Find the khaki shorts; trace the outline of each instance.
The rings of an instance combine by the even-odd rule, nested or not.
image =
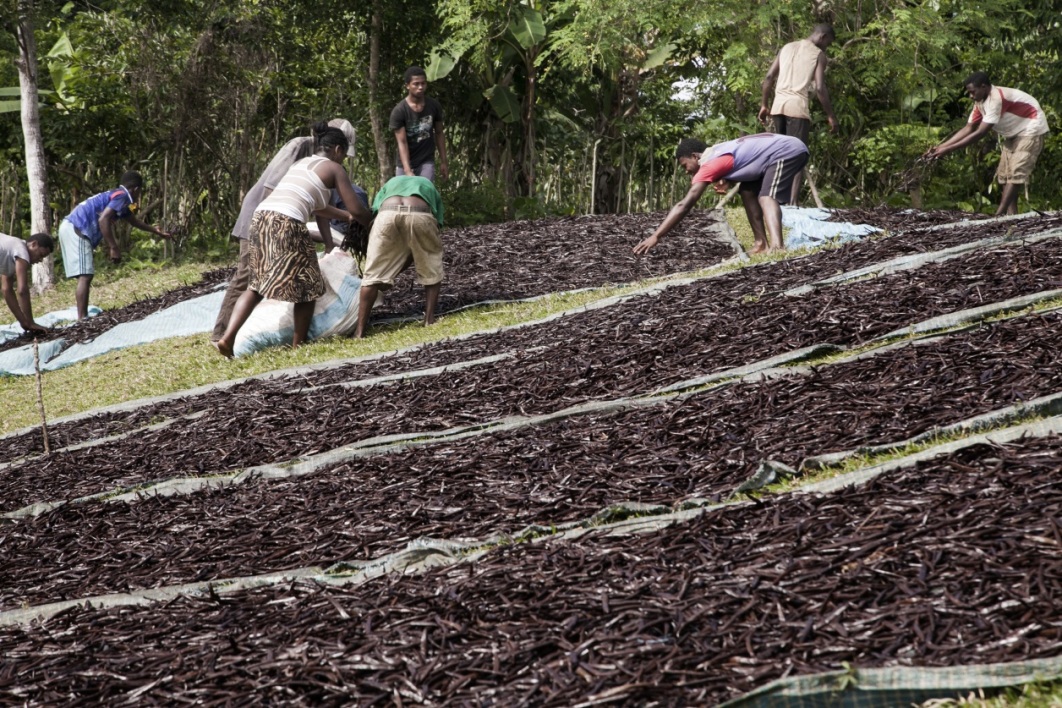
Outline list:
[[[376,286],[386,289],[393,285],[395,279],[404,268],[411,254],[419,281],[424,287],[441,283],[444,277],[442,254],[443,250],[437,221],[433,213],[381,210],[374,221],[369,239],[362,283],[369,286]]]
[[[1023,184],[1027,183],[1044,143],[1044,135],[1037,136],[1016,136],[1002,140],[1001,149],[1001,154],[997,169],[996,177],[999,184]]]

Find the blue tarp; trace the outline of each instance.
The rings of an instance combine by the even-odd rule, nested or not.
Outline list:
[[[831,212],[825,209],[793,207],[782,207],[782,225],[790,230],[786,237],[786,248],[791,249],[820,246],[829,241],[843,242],[858,239],[881,229],[865,224],[853,224],[845,222],[825,222],[831,216]]]
[[[90,342],[74,344],[68,347],[63,339],[50,341],[39,345],[42,370],[54,370],[113,351],[165,338],[185,336],[211,331],[225,291],[219,291],[174,305],[138,321],[120,324],[103,333]],[[0,374],[31,375],[35,373],[32,343],[23,347],[0,353]],[[67,315],[61,319],[71,319],[67,310],[35,318],[41,324],[51,327],[55,316]],[[100,314],[100,308],[90,307],[90,314]]]
[[[188,336],[212,331],[224,294],[224,286],[214,292],[179,303],[142,319],[117,325],[89,342],[68,345],[64,338],[39,344],[41,370],[55,370],[114,351],[166,338]],[[325,336],[350,333],[355,325],[361,280],[352,274],[354,263],[350,256],[337,249],[321,260],[322,273],[328,286],[326,294],[318,299],[308,336],[311,340]],[[246,355],[267,347],[290,343],[292,336],[292,304],[265,300],[256,309],[242,330],[235,347],[237,356]],[[33,345],[28,345],[0,353],[0,375],[35,375]],[[63,322],[76,319],[76,308],[72,308],[35,318],[38,323],[51,327]],[[18,323],[0,328],[0,344],[23,333]],[[103,312],[97,307],[90,307],[90,316]]]
[[[76,306],[64,310],[56,311],[34,318],[37,323],[43,326],[51,328],[76,321],[77,317]],[[20,336],[24,331],[17,322],[6,325],[0,325],[0,345]],[[97,306],[89,306],[88,311],[89,316],[96,316],[103,311]]]

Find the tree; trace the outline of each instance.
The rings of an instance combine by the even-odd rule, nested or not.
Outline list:
[[[383,125],[383,109],[380,102],[380,53],[383,30],[383,13],[382,0],[372,0],[369,39],[369,59],[367,76],[370,122],[380,175],[380,185],[384,184],[393,173],[394,168],[390,156],[389,142],[385,136]]]
[[[18,47],[16,62],[19,76],[21,107],[21,122],[25,145],[26,167],[31,207],[31,233],[51,232],[48,192],[47,169],[40,122],[38,68],[34,30],[34,11],[33,0],[18,0],[16,23],[16,35]],[[54,259],[52,255],[33,267],[33,288],[37,293],[54,287]]]
[[[636,0],[567,0],[565,12],[572,20],[558,29],[551,46],[560,68],[587,78],[580,82],[570,82],[583,101],[567,101],[563,106],[584,108],[580,115],[572,115],[573,120],[589,121],[592,141],[599,144],[593,207],[594,213],[613,213],[620,210],[623,192],[630,187],[626,137],[641,108],[645,81],[663,80],[670,84],[672,74],[690,60],[678,50],[678,41],[684,34],[695,35],[699,29],[692,15],[696,5],[669,0],[647,3]]]
[[[582,128],[585,144],[600,145],[600,158],[597,162],[594,212],[617,211],[625,172],[623,130],[637,110],[641,82],[667,59],[674,48],[670,41],[686,9],[671,1],[646,5],[632,0],[510,0],[501,4],[484,0],[445,0],[438,8],[449,37],[434,52],[435,60],[429,68],[429,80],[445,76],[456,63],[470,66],[482,87],[482,100],[488,103],[493,115],[486,136],[502,143],[484,146],[488,156],[500,153],[502,165],[512,164],[512,178],[506,181],[512,196],[538,199],[540,114],[565,116],[567,125]]]

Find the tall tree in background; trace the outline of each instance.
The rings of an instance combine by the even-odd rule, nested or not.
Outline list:
[[[685,12],[675,1],[647,4],[631,0],[509,0],[505,4],[483,0],[443,0],[437,9],[449,34],[437,49],[428,78],[445,76],[458,62],[468,65],[481,84],[483,100],[489,104],[493,115],[487,131],[486,155],[501,157],[484,160],[488,164],[512,165],[511,179],[504,179],[512,197],[538,198],[539,122],[543,107],[566,117],[570,125],[582,127],[587,143],[601,148],[593,181],[596,185],[593,211],[600,213],[617,211],[625,173],[623,129],[638,108],[639,89],[647,73],[664,64],[674,47],[669,41]]]
[[[534,199],[537,195],[538,127],[540,98],[538,88],[541,75],[548,72],[556,57],[550,49],[552,38],[558,27],[570,21],[568,3],[551,0],[507,0],[501,3],[488,0],[442,0],[437,9],[446,30],[446,39],[434,49],[428,71],[429,81],[440,79],[454,71],[474,81],[478,88],[478,98],[468,95],[479,107],[472,112],[483,125],[477,145],[483,176],[489,179],[501,178],[511,197]]]
[[[40,123],[38,75],[38,66],[34,33],[34,9],[33,0],[18,0],[17,15],[15,20],[18,49],[16,64],[19,73],[21,108],[21,122],[25,145],[26,169],[29,188],[31,211],[31,233],[51,232],[46,163]],[[52,255],[33,267],[33,287],[36,293],[54,287],[54,259]]]
[[[369,37],[369,60],[367,77],[369,112],[370,123],[380,176],[381,187],[393,173],[394,167],[390,156],[391,152],[387,133],[384,129],[383,108],[381,104],[380,89],[380,62],[381,36],[383,32],[383,0],[372,0]]]
[[[634,0],[570,0],[568,10],[573,20],[558,29],[552,45],[561,67],[590,79],[577,83],[576,100],[568,102],[568,106],[581,106],[585,111],[571,118],[589,123],[592,139],[599,144],[597,166],[594,176],[593,213],[614,213],[620,210],[624,191],[629,188],[630,157],[625,136],[640,109],[644,82],[654,77],[658,69],[668,69],[674,62],[675,41],[681,34],[697,32],[690,5],[670,0],[647,3]]]

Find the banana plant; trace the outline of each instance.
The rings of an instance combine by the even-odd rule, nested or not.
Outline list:
[[[6,87],[0,88],[0,114],[5,113],[19,112],[21,110],[20,87]],[[49,95],[47,96],[55,95],[55,91],[49,90],[39,90],[38,93],[41,96]]]
[[[449,39],[433,51],[426,70],[429,82],[441,79],[455,69],[458,63],[464,61],[479,75],[483,83],[482,97],[489,105],[497,121],[504,125],[519,126],[519,132],[510,133],[515,148],[513,158],[520,193],[533,197],[535,190],[535,153],[536,89],[542,56],[548,43],[552,23],[560,19],[559,15],[551,22],[546,19],[549,3],[542,0],[513,0],[503,5],[493,4],[489,8],[475,0],[465,3],[447,3],[443,13],[447,26],[454,30]]]
[[[6,88],[0,88],[0,113],[18,112],[21,106],[20,95],[20,87],[8,87]],[[8,97],[14,97],[13,99]]]
[[[73,54],[73,46],[67,34],[63,33],[56,42],[46,56],[49,60],[49,71],[55,90],[38,88],[38,96],[43,97],[57,97],[64,105],[69,103],[64,92],[67,81],[73,74],[75,70],[70,66],[68,60]],[[17,112],[21,111],[21,89],[17,86],[12,87],[0,87],[0,114]]]

